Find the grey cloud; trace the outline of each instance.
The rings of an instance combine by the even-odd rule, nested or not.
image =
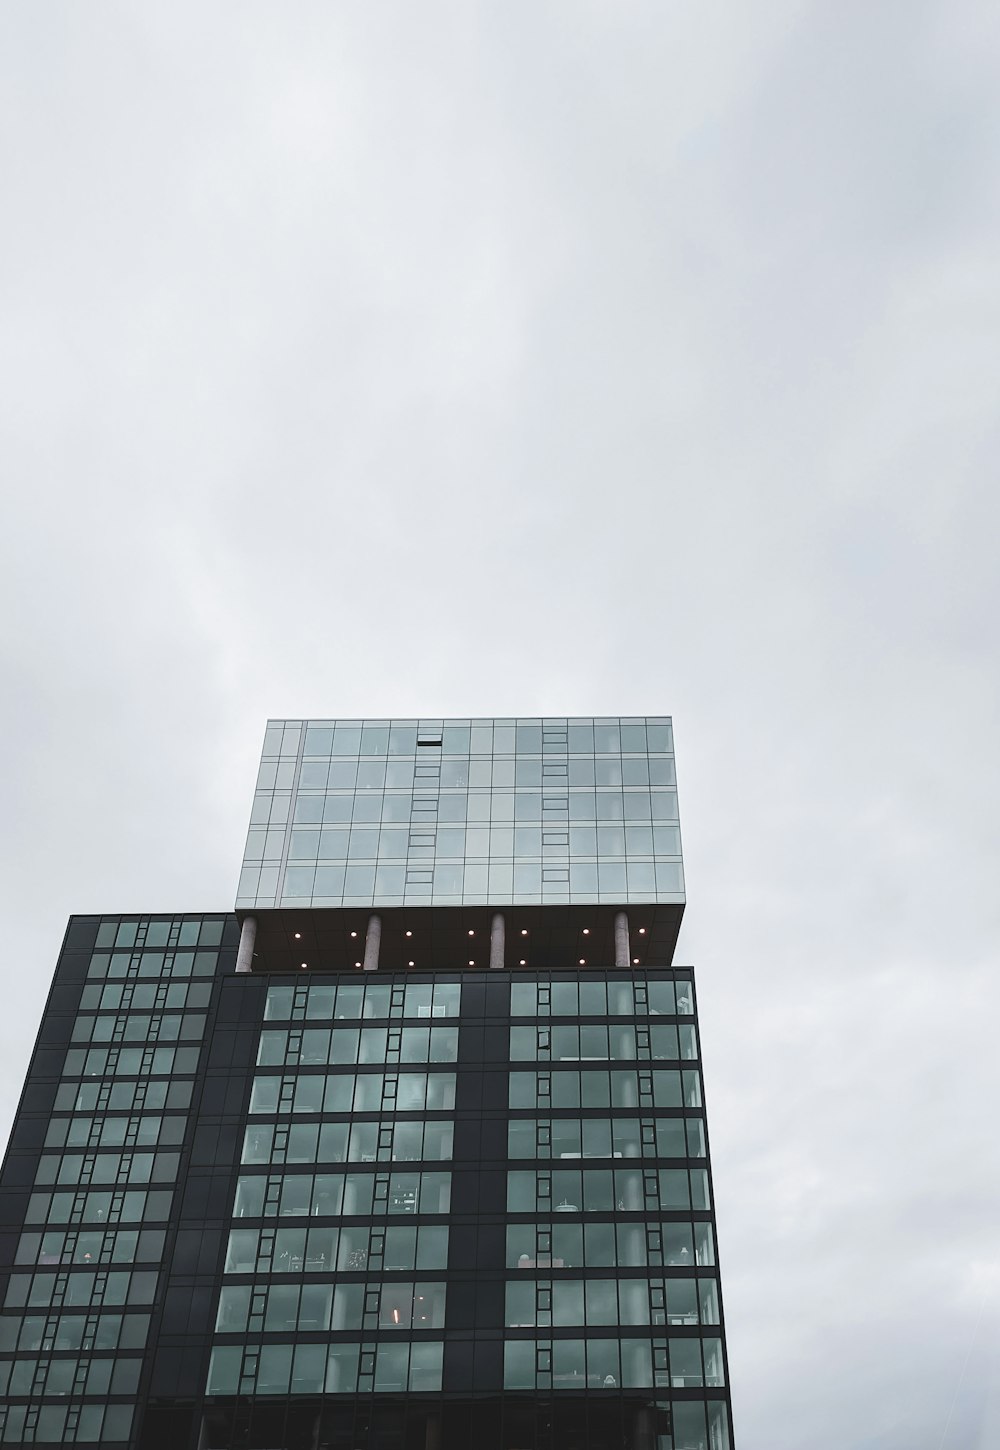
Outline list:
[[[994,355],[998,304],[998,15],[977,2],[760,5],[531,5],[8,5],[0,22],[1,438],[6,510],[0,553],[4,679],[5,981],[3,1103],[9,1120],[69,911],[217,907],[232,901],[258,744],[266,715],[673,711],[690,900],[680,955],[698,965],[739,1450],[983,1450],[997,1439],[996,1018],[997,440]]]

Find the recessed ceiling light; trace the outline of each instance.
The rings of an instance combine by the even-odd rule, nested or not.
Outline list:
[[[302,970],[303,969],[307,968],[307,963],[302,961],[301,966]]]
[[[356,969],[361,967],[361,962],[356,960],[355,965]]]
[[[405,934],[407,938],[412,937],[412,930],[406,930]]]
[[[475,935],[474,929],[469,929],[468,934],[470,937]]]
[[[639,964],[639,958],[635,958],[634,957],[633,962],[634,966]]]
[[[526,966],[526,961],[525,959],[521,959],[519,963],[520,966]]]
[[[584,965],[586,964],[585,959],[580,958],[582,959],[579,959],[579,965],[583,966]]]
[[[475,964],[474,960],[469,959],[469,966],[474,966]]]
[[[589,934],[589,928],[584,928],[583,930],[583,934],[585,935]]]
[[[356,938],[357,936],[357,932],[355,931],[351,931],[350,936],[351,934],[351,938]]]
[[[415,964],[413,960],[408,961],[408,967],[413,967]]]
[[[528,929],[522,929],[521,931],[521,935],[524,936],[528,935]]]
[[[645,934],[647,929],[643,928],[639,928],[639,934]]]
[[[300,940],[301,938],[301,932],[295,932],[294,935],[294,939],[296,940]]]

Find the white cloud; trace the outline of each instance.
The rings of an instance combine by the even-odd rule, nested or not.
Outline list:
[[[996,1269],[997,1156],[987,1109],[996,1098],[997,632],[994,346],[998,302],[997,9],[974,1],[829,5],[299,5],[7,6],[0,24],[2,466],[8,502],[0,558],[6,737],[2,781],[6,971],[3,1101],[10,1117],[68,912],[226,906],[231,899],[265,715],[673,710],[691,901],[680,954],[699,966],[739,1450],[949,1450],[986,1443],[997,1413],[991,1375]]]

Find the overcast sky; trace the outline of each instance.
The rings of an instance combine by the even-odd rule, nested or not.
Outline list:
[[[0,373],[3,923],[0,1105],[6,1134],[69,912],[225,909],[232,904],[265,716],[673,713],[690,902],[678,958],[698,968],[738,1450],[992,1450],[1000,1441],[998,921],[998,324],[1000,320],[1000,12],[994,0],[710,0],[598,3],[59,3],[13,0],[0,11]]]

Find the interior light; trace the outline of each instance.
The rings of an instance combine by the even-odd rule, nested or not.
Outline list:
[[[405,934],[407,938],[412,937],[412,931],[410,930],[406,930]]]
[[[295,932],[294,935],[294,939],[296,940],[300,940],[301,938],[301,932]]]
[[[307,968],[307,963],[302,961],[301,966],[302,970],[303,969]]]
[[[582,959],[579,959],[579,965],[583,966],[586,964],[585,959],[580,958]]]
[[[528,935],[528,929],[522,929],[521,931],[521,935],[524,936]]]
[[[638,957],[633,959],[633,963],[634,965],[638,965],[639,963],[639,959]]]
[[[356,938],[357,936],[357,932],[355,931],[351,931],[350,936],[351,934],[351,938]]]
[[[468,964],[470,965],[468,966],[473,966],[475,965],[475,961],[470,959]]]
[[[415,964],[413,960],[408,961],[408,967],[413,967]]]
[[[468,934],[470,937],[475,935],[474,929],[469,929]]]
[[[520,966],[526,966],[526,961],[525,959],[521,959],[519,963]]]
[[[392,1313],[393,1315],[393,1321],[397,1326],[400,1322],[400,1317],[398,1309],[393,1309]]]
[[[356,960],[355,965],[356,969],[361,967],[361,962]]]
[[[588,928],[584,928],[583,930],[583,934],[585,935],[589,934],[590,929]]]
[[[643,928],[639,928],[639,934],[645,934],[647,929]]]

